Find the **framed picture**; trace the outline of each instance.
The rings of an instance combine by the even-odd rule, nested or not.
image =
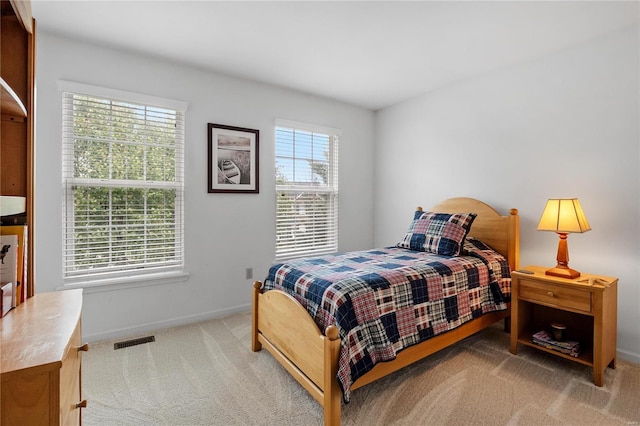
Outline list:
[[[259,130],[208,123],[208,193],[259,193]]]

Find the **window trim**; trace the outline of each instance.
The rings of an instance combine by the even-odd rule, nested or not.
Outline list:
[[[181,139],[182,147],[182,155],[181,164],[175,166],[180,169],[181,181],[168,185],[180,191],[180,210],[176,215],[175,226],[179,227],[181,241],[179,245],[182,252],[180,261],[172,266],[167,266],[166,270],[153,268],[147,271],[138,273],[131,270],[102,274],[93,275],[89,274],[67,275],[64,257],[66,253],[66,234],[63,227],[62,244],[63,261],[62,269],[63,275],[60,289],[79,288],[94,289],[94,291],[103,291],[120,288],[130,288],[142,286],[165,284],[169,282],[186,281],[189,275],[185,270],[186,263],[185,254],[184,228],[185,168],[184,164],[186,145],[186,112],[188,108],[188,103],[183,101],[92,85],[63,80],[57,80],[57,87],[61,94],[62,106],[62,153],[66,150],[65,146],[66,130],[64,125],[65,113],[65,92],[74,95],[84,95],[116,101],[172,110],[181,115],[182,127]],[[66,195],[66,186],[70,184],[67,179],[81,181],[81,178],[75,178],[65,175],[65,168],[63,159],[62,187],[63,191],[62,197],[63,221],[62,225],[66,228],[70,216],[64,210],[69,208],[65,199]],[[155,187],[154,182],[140,182],[140,187]],[[116,180],[109,180],[106,186],[112,186],[119,187]]]
[[[334,135],[340,137],[342,134],[342,130],[340,129],[327,126],[313,124],[283,119],[275,119],[275,127],[283,127],[290,128],[298,130],[302,130],[317,133],[324,133],[330,135]]]
[[[188,103],[183,101],[143,94],[121,90],[86,84],[63,80],[58,80],[57,83],[58,90],[61,92],[71,92],[75,94],[82,94],[119,100],[165,108],[186,112],[188,108]]]

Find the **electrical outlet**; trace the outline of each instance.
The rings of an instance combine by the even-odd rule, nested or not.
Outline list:
[[[253,278],[253,268],[246,268],[245,273],[245,278],[248,280]]]

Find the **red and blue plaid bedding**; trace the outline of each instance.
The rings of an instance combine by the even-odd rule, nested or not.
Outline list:
[[[278,289],[291,295],[306,308],[321,330],[335,323],[338,328],[341,340],[338,377],[346,403],[350,397],[350,385],[378,362],[392,360],[402,349],[459,326],[488,312],[506,309],[511,293],[510,269],[505,258],[478,240],[469,237],[464,244],[464,256],[447,257],[395,247],[292,260],[271,266],[265,284],[265,290]]]

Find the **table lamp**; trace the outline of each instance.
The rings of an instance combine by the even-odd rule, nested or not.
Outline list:
[[[578,200],[574,198],[572,199],[549,199],[540,219],[537,229],[544,231],[551,231],[556,232],[559,236],[559,241],[557,255],[557,265],[553,268],[549,269],[544,272],[548,275],[572,279],[580,276],[581,273],[568,267],[569,258],[567,240],[567,234],[572,233],[581,233],[589,231],[591,229],[589,224]]]

